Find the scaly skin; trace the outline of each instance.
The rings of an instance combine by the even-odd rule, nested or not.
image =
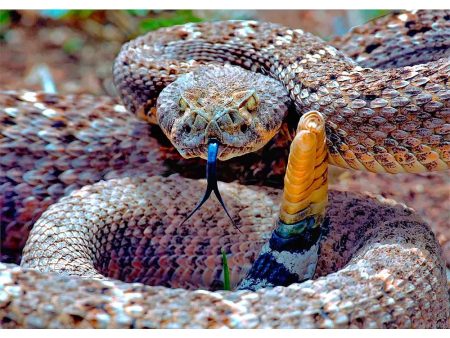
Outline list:
[[[157,108],[157,123],[182,156],[186,158],[199,157],[206,158],[208,141],[215,138],[220,144],[218,159],[226,160],[245,153],[254,152],[263,147],[279,130],[288,112],[289,97],[286,90],[282,84],[272,78],[237,67],[209,65],[199,67],[191,73],[181,76],[174,82],[169,85],[159,94]]]
[[[376,172],[419,172],[448,169],[450,160],[449,125],[450,119],[448,114],[450,93],[448,85],[450,65],[447,57],[417,65],[387,70],[363,68],[342,53],[311,34],[268,23],[228,21],[223,22],[192,24],[161,29],[131,41],[124,45],[116,60],[114,67],[115,84],[127,108],[150,121],[157,120],[155,107],[168,102],[160,102],[159,94],[163,88],[176,84],[180,75],[195,71],[204,63],[223,64],[227,62],[255,72],[267,74],[284,84],[299,114],[312,110],[320,111],[326,116],[329,159],[330,163],[343,167]],[[420,25],[434,27],[441,36],[448,37],[450,31],[447,12],[434,12],[439,19],[435,25],[433,16],[422,15]],[[433,51],[437,51],[439,56],[446,56],[450,39],[445,38],[434,47],[428,43],[423,46],[411,45],[421,56],[420,61],[427,55],[434,60]],[[177,146],[179,141],[173,128],[177,128],[177,122],[173,117],[171,122],[161,125],[169,139]],[[207,136],[190,143],[194,149],[207,143]],[[186,156],[205,156],[201,146],[199,151]],[[234,156],[250,151],[247,147],[234,152]],[[243,134],[236,133],[235,138],[248,140]],[[182,90],[177,100],[170,103],[176,105],[183,94]],[[414,34],[432,34],[433,30],[424,33],[418,32]],[[182,136],[188,138],[193,137],[189,132]],[[411,27],[409,20],[402,23]],[[218,77],[216,81],[227,81]],[[173,110],[180,111],[175,105]],[[269,128],[266,133],[274,132]]]
[[[362,26],[355,27],[347,34],[332,40],[331,44],[348,55],[364,67],[379,68],[394,68],[414,65],[431,61],[436,61],[441,58],[446,58],[450,57],[449,42],[449,22],[450,14],[449,10],[400,12],[375,19]]]
[[[110,180],[87,186],[50,207],[38,221],[29,240],[23,265],[45,271],[57,271],[65,275],[78,273],[88,277],[84,281],[75,276],[61,276],[3,265],[0,274],[5,291],[0,291],[0,318],[3,327],[146,327],[150,328],[181,327],[330,327],[387,327],[447,327],[449,301],[441,250],[430,229],[407,208],[388,200],[350,193],[331,192],[325,225],[327,229],[321,247],[316,279],[287,287],[265,288],[256,292],[244,291],[224,292],[192,291],[197,288],[214,290],[222,286],[221,249],[227,251],[233,287],[245,275],[262,245],[268,238],[277,213],[281,190],[230,183],[220,183],[221,192],[242,232],[236,231],[215,199],[210,199],[190,220],[180,227],[180,222],[193,207],[204,189],[204,180],[190,180],[175,176],[165,178],[155,176]],[[89,276],[98,276],[99,272],[128,282],[94,280]],[[131,281],[163,286],[151,287]]]
[[[445,291],[445,280],[440,252],[435,240],[426,227],[401,207],[390,208],[385,200],[380,204],[373,200],[343,195],[342,199],[331,197],[332,206],[328,212],[338,215],[334,227],[333,218],[329,213],[331,246],[323,245],[322,258],[328,254],[334,255],[327,263],[337,264],[333,268],[321,270],[326,274],[341,269],[337,274],[311,282],[272,290],[266,289],[256,293],[227,293],[222,302],[220,294],[213,294],[134,286],[139,292],[128,296],[123,294],[123,290],[130,291],[133,285],[125,285],[119,282],[107,282],[70,280],[59,277],[52,278],[50,283],[46,282],[48,276],[7,266],[1,276],[5,291],[1,295],[1,306],[2,323],[5,327],[24,326],[32,327],[53,326],[76,326],[155,327],[195,325],[206,327],[228,326],[233,327],[277,326],[332,327],[445,327],[448,316],[448,296]],[[288,78],[292,72],[286,72],[289,54],[274,62],[281,63],[281,69],[273,69],[272,74],[286,84],[299,110],[316,107],[323,103],[328,122],[329,150],[332,161],[343,166],[347,165],[359,169],[380,170],[379,166],[390,172],[442,169],[448,165],[448,155],[445,140],[445,129],[440,128],[448,106],[446,94],[448,77],[448,61],[441,60],[421,68],[407,69],[406,73],[401,71],[381,72],[356,68],[351,61],[336,53],[338,59],[331,57],[329,70],[320,62],[316,63],[304,54],[308,62],[295,68],[303,67],[309,75],[302,78],[302,91],[295,93],[297,79]],[[350,86],[363,94],[363,100],[369,100],[385,107],[372,107],[380,124],[380,116],[388,120],[393,118],[393,113],[413,119],[412,110],[417,107],[426,111],[418,121],[412,121],[412,127],[419,126],[416,133],[410,133],[421,142],[428,142],[429,148],[412,143],[408,149],[416,155],[418,162],[407,163],[410,159],[395,142],[407,145],[401,135],[391,130],[385,134],[388,144],[367,141],[367,135],[373,137],[370,130],[361,129],[372,125],[372,112],[359,106],[363,103],[354,98],[362,94],[351,92],[348,82],[355,79],[359,81]],[[73,143],[75,154],[65,146],[77,140],[64,138],[59,141],[60,148],[52,146],[59,145],[50,134],[42,133],[34,134],[35,126],[28,128],[28,133],[19,128],[15,134],[6,134],[5,149],[19,147],[21,152],[34,154],[36,149],[42,149],[43,160],[41,164],[52,167],[51,161],[66,153],[77,163],[77,157],[84,154],[80,147],[83,143]],[[36,195],[46,195],[51,184],[70,178],[72,160],[63,170],[70,172],[60,177],[62,172],[54,172],[48,177],[36,181],[36,172],[25,177],[21,168],[33,166],[27,158],[21,162],[19,170],[12,170],[16,158],[16,153],[5,159],[9,174],[2,187],[12,186],[18,190],[17,197],[11,201],[20,203],[27,187],[35,185],[41,193]],[[414,83],[415,73],[409,84],[390,81],[397,76],[408,79],[414,69],[426,76],[427,84]],[[416,89],[433,93],[431,106],[413,99],[419,93]],[[116,296],[99,299],[97,305],[88,294],[103,287],[103,294],[111,292]],[[154,307],[150,304],[160,304],[166,301],[179,310],[180,317],[173,317],[173,311],[165,312],[165,307]],[[309,47],[324,47],[320,41],[306,34],[305,54]],[[75,250],[60,250],[57,257],[48,256],[49,260],[65,261]],[[78,139],[86,144],[101,142],[101,138],[90,138],[93,134],[89,132],[85,135],[81,132]],[[131,151],[128,164],[139,163],[139,155],[134,157],[135,144],[128,144]],[[137,243],[140,249],[139,230],[136,237],[119,237],[119,241]],[[19,293],[26,290],[30,296],[37,296],[29,304],[25,304]],[[30,149],[21,138],[22,133],[30,136],[36,145]],[[167,186],[169,195],[174,187],[182,186],[183,180],[177,178]],[[138,299],[147,298],[142,306],[126,306],[132,298]],[[144,97],[146,107],[138,110],[143,116],[155,102]],[[372,85],[370,75],[376,75],[375,94],[365,92]],[[345,234],[341,233],[343,220],[348,224],[348,215],[354,215]],[[99,164],[94,153],[92,159],[82,162],[81,167],[90,167],[89,162],[96,162],[93,169]],[[372,95],[389,95],[388,102],[372,100]],[[288,54],[290,41],[280,41],[281,51]],[[348,107],[343,108],[328,101],[334,94],[341,106],[344,102]],[[121,191],[120,181],[110,181],[113,191]],[[119,250],[118,256],[129,262],[131,256],[124,253],[129,250]],[[32,205],[27,205],[17,214],[26,217]],[[413,104],[402,105],[406,100],[394,98],[397,94],[412,100]],[[65,209],[58,204],[55,208],[66,221]],[[97,180],[109,172],[107,168],[94,178],[88,175],[90,180]],[[14,215],[14,205],[8,205],[6,211],[7,216]],[[145,179],[136,179],[133,185],[145,187]],[[361,130],[365,133],[366,148],[361,148]],[[320,74],[320,69],[327,75],[321,79],[313,78],[312,74]],[[142,91],[155,94],[160,89],[148,87]],[[38,262],[45,263],[46,251],[36,258]],[[184,303],[171,302],[173,295],[188,302]],[[341,120],[343,111],[347,114],[350,126]],[[112,150],[121,151],[116,142],[109,143]],[[137,207],[136,217],[140,219],[146,215]],[[160,223],[148,227],[157,232],[161,230]],[[62,226],[62,237],[71,241],[73,233],[67,237]],[[6,125],[15,124],[14,119],[5,118]],[[403,126],[396,120],[392,121],[395,129]],[[66,307],[67,302],[72,303],[74,299],[80,300],[71,307]],[[336,71],[349,70],[356,71],[347,75]],[[162,218],[169,221],[178,214],[172,214]],[[56,192],[46,203],[62,193],[55,188]],[[45,119],[52,120],[52,112],[46,112]],[[109,209],[108,198],[100,207]],[[304,35],[294,31],[293,38],[300,38]],[[119,267],[113,264],[111,272],[120,271]],[[135,79],[135,85],[150,84]],[[400,157],[394,160],[384,150]],[[131,269],[141,270],[138,261]],[[196,309],[212,309],[210,310],[196,314]],[[334,81],[326,76],[333,76],[342,75]],[[198,273],[194,278],[194,284],[198,286]],[[49,294],[54,295],[46,305],[46,299]],[[18,113],[8,109],[7,116]],[[105,237],[101,236],[95,243],[100,244]],[[268,305],[271,309],[279,303],[276,311],[269,311]],[[398,85],[398,93],[389,89]],[[169,81],[159,84],[155,83],[156,87],[166,85]],[[331,84],[331,91],[321,80]],[[45,232],[58,231],[53,226]],[[147,202],[159,202],[153,197]],[[335,50],[324,49],[333,55]],[[253,211],[254,206],[243,205]],[[282,304],[293,304],[285,309]],[[242,60],[244,67],[252,68]],[[119,304],[112,302],[118,296]],[[171,205],[184,205],[171,201]],[[182,247],[176,242],[174,249]],[[78,199],[80,195],[75,194],[72,198]],[[58,186],[64,189],[66,182]],[[42,222],[52,221],[44,217]],[[88,251],[96,245],[88,245]],[[351,257],[350,263],[341,270]],[[435,137],[426,134],[432,131]],[[354,140],[349,144],[347,149],[345,143]],[[76,292],[67,294],[68,289]],[[161,321],[154,320],[162,315]],[[86,127],[80,124],[76,129]],[[146,199],[138,198],[140,203]],[[436,154],[442,158],[436,160]],[[382,293],[374,291],[384,289]],[[164,181],[164,186],[171,181]],[[208,58],[206,52],[202,57]],[[60,157],[67,162],[68,158]],[[346,257],[340,260],[339,255]],[[155,188],[151,184],[149,190]],[[113,227],[106,231],[114,231]],[[155,177],[149,180],[159,180]],[[17,183],[27,183],[21,186]],[[161,204],[166,205],[166,199]],[[62,135],[57,131],[56,136]],[[346,160],[345,165],[341,158]]]
[[[0,92],[0,151],[1,261],[20,263],[21,253],[33,224],[48,207],[70,192],[103,179],[108,179],[133,176],[144,173],[148,175],[166,175],[176,171],[189,178],[203,178],[205,162],[198,159],[184,160],[170,144],[158,128],[140,120],[111,98],[86,95],[57,95],[21,91],[17,92]],[[262,184],[282,187],[285,165],[289,151],[289,143],[284,134],[280,133],[260,152],[229,160],[218,168],[218,179],[224,181],[238,181],[243,184]]]

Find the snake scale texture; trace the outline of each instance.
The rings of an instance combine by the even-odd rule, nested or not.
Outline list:
[[[298,116],[315,109],[325,116],[329,162],[340,167],[390,173],[447,170],[450,161],[449,136],[449,58],[450,13],[443,11],[421,11],[414,13],[393,14],[362,26],[334,42],[340,51],[308,33],[267,23],[229,22],[191,24],[163,29],[140,37],[124,45],[114,64],[115,84],[127,109],[108,98],[48,95],[26,92],[0,92],[2,136],[0,146],[2,220],[2,260],[16,262],[26,241],[21,266],[0,262],[0,322],[2,327],[190,328],[253,328],[262,327],[347,328],[448,327],[449,301],[442,252],[430,228],[405,206],[376,196],[331,191],[323,227],[319,259],[313,280],[257,290],[219,291],[224,285],[220,250],[226,251],[233,288],[246,275],[272,231],[278,214],[281,190],[247,183],[265,184],[255,173],[260,171],[264,177],[283,168],[272,156],[281,156],[286,165],[288,148],[298,121]],[[207,108],[199,99],[201,90],[187,93],[182,100],[173,94],[191,80],[244,72],[246,68],[248,80],[267,84],[275,101],[236,86],[240,114],[228,109],[224,119],[209,123],[205,131],[227,145],[219,156],[242,169],[235,171],[234,183],[219,183],[220,192],[240,231],[230,224],[218,201],[208,200],[188,222],[180,224],[199,198],[207,183],[172,174],[177,153],[164,136],[186,157],[203,157],[207,138],[198,136]],[[176,160],[188,165],[182,174],[188,176],[200,159]],[[269,101],[272,120],[258,110]],[[172,115],[174,96],[184,114]],[[236,130],[240,136],[230,144],[226,136]],[[195,141],[191,150],[184,147],[187,137]]]

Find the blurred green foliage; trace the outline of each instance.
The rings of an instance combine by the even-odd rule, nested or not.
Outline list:
[[[192,10],[178,10],[170,11],[137,9],[121,10],[123,16],[131,20],[137,21],[137,32],[134,34],[140,34],[163,27],[167,27],[182,24],[189,22],[199,22],[203,20],[195,15]],[[41,15],[57,20],[71,20],[82,21],[95,18],[99,11],[93,10],[40,10]]]
[[[0,25],[8,25],[10,22],[10,11],[8,10],[0,10]]]
[[[125,41],[138,35],[164,27],[183,24],[190,22],[200,22],[204,20],[217,20],[224,19],[224,12],[227,19],[252,19],[253,12],[243,10],[225,11],[211,11],[203,14],[208,19],[203,19],[194,10],[162,10],[132,9],[116,11],[90,10],[49,9],[37,11],[35,15],[44,19],[57,21],[74,26],[81,30],[85,30],[88,34],[93,33],[95,38],[106,36]],[[337,16],[331,24],[334,32],[331,36],[322,36],[326,41],[332,36],[346,34],[349,24],[346,20],[350,17],[356,22],[349,22],[353,25],[364,23],[387,14],[389,10],[357,10],[350,16]],[[0,10],[0,40],[5,38],[9,29],[20,21],[23,14],[22,11]],[[70,54],[76,52],[80,47],[80,41],[74,40],[65,42],[63,49]],[[102,28],[110,34],[103,35]],[[26,13],[25,17],[30,17],[30,13]]]
[[[79,19],[86,19],[90,17],[91,15],[95,13],[95,10],[70,10],[62,16],[64,17],[62,18]]]
[[[192,10],[159,11],[140,9],[131,9],[122,11],[132,18],[138,20],[138,25],[139,33],[146,33],[144,32],[155,30],[159,28],[182,24],[189,22],[199,22],[203,20],[194,15]],[[45,16],[55,19],[84,20],[91,18],[98,12],[94,10],[44,10],[40,12]]]
[[[0,30],[9,25],[11,21],[11,14],[9,10],[0,10]]]
[[[141,33],[149,31],[155,30],[162,27],[167,27],[175,25],[178,25],[190,22],[198,22],[202,21],[202,19],[194,15],[192,10],[177,10],[168,15],[155,18],[148,18],[141,21],[139,25],[139,29]]]
[[[149,13],[149,10],[135,9],[125,10],[131,15],[140,17],[145,16]]]
[[[392,11],[390,10],[363,10],[365,11],[360,11],[362,14],[365,20],[368,21],[374,20],[378,18],[386,15],[390,13]]]
[[[11,11],[5,10],[0,10],[0,41],[4,40],[5,36],[5,34],[7,31],[11,22]]]
[[[78,37],[73,37],[68,39],[63,43],[62,47],[63,51],[67,53],[68,54],[74,54],[79,51],[83,47],[84,43],[84,40]]]

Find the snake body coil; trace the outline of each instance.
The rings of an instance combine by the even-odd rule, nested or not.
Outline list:
[[[409,30],[403,38],[410,40],[408,53],[395,55],[395,59],[405,59],[418,49],[422,56],[431,54],[430,59],[434,60],[433,50],[443,58],[423,64],[383,70],[379,69],[363,68],[342,53],[311,34],[273,24],[243,21],[191,24],[162,29],[138,38],[124,45],[116,60],[114,67],[115,83],[124,102],[130,111],[135,112],[151,121],[156,121],[156,105],[163,105],[158,96],[162,89],[176,81],[180,75],[192,72],[207,63],[218,64],[229,63],[251,71],[267,74],[283,83],[300,114],[313,110],[321,111],[326,116],[329,158],[330,163],[347,168],[391,173],[408,172],[418,172],[447,169],[450,161],[450,146],[448,137],[450,129],[448,80],[450,71],[448,14],[441,13],[436,17],[421,15],[405,18],[404,26],[410,26],[414,20],[427,29],[411,35]],[[177,135],[170,134],[176,126],[173,120],[162,127],[173,143],[177,146]],[[439,48],[432,48],[428,36],[433,38]],[[425,39],[425,46],[413,43],[416,35],[420,42]],[[223,74],[216,81],[224,81],[227,75]],[[184,156],[201,156],[197,153]],[[242,154],[250,149],[241,149]]]
[[[148,122],[156,123],[184,157],[203,157],[209,137],[219,140],[223,146],[218,158],[225,159],[256,151],[264,153],[264,145],[289,144],[299,116],[314,109],[324,114],[327,151],[319,141],[312,157],[302,161],[294,150],[289,161],[300,165],[287,168],[285,192],[270,188],[218,182],[222,196],[241,232],[236,231],[221,212],[219,202],[210,200],[189,220],[181,224],[204,188],[205,182],[169,175],[166,160],[174,154],[150,133],[151,128],[135,119],[119,105],[96,103],[97,110],[84,107],[82,98],[41,96],[33,93],[1,93],[3,102],[1,151],[2,181],[2,244],[6,243],[12,255],[21,250],[31,224],[39,216],[25,247],[21,268],[0,262],[0,322],[3,327],[114,327],[119,328],[192,327],[371,327],[448,327],[449,301],[441,250],[432,232],[409,208],[379,197],[331,191],[326,212],[326,160],[341,167],[390,173],[441,170],[449,167],[449,12],[422,12],[391,15],[373,22],[334,42],[356,61],[311,34],[268,23],[226,22],[191,24],[163,29],[125,43],[114,64],[114,80],[126,108]],[[253,270],[251,266],[277,223],[280,236],[295,228],[310,212],[323,221],[320,253],[314,280],[255,291],[212,291],[222,288],[221,250],[228,254],[232,287]],[[300,132],[292,145],[302,147],[296,140],[325,136],[320,129],[316,136]],[[295,171],[303,166],[309,183],[303,183]],[[309,274],[316,262],[302,262]],[[241,166],[252,172],[260,168],[254,164]],[[223,77],[222,87],[214,84],[217,74]],[[400,40],[402,48],[385,47]],[[299,268],[296,260],[287,270]],[[78,116],[83,109],[89,112],[83,117]],[[281,213],[276,224],[281,197]],[[372,39],[360,39],[370,33]],[[265,165],[273,167],[263,156]]]
[[[321,249],[315,279],[287,287],[265,288],[257,291],[209,292],[222,287],[221,248],[227,252],[231,283],[234,287],[250,268],[262,246],[268,239],[277,214],[280,190],[234,184],[219,184],[225,203],[235,214],[242,233],[232,226],[216,200],[210,200],[180,228],[180,222],[194,206],[206,183],[173,176],[166,178],[155,176],[150,178],[128,178],[105,181],[82,189],[49,208],[36,224],[25,249],[24,266],[43,272],[3,265],[0,275],[5,291],[0,316],[4,327],[118,327],[122,328],[219,327],[249,328],[260,327],[346,328],[446,327],[449,316],[448,299],[444,266],[439,246],[429,228],[408,209],[392,201],[356,194],[334,192],[330,194]],[[106,276],[125,281],[91,279],[100,276],[99,272]],[[85,280],[67,274],[86,276]],[[48,274],[53,270],[63,275]]]

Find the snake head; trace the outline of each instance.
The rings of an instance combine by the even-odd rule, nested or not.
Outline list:
[[[191,72],[180,76],[177,80],[170,84],[160,93],[157,103],[157,121],[165,134],[183,157],[188,158],[196,157],[207,158],[208,140],[215,139],[221,144],[218,159],[224,160],[258,150],[266,144],[278,131],[287,112],[289,98],[286,90],[280,82],[264,75],[245,70],[239,67],[229,66],[208,65],[199,67]]]

